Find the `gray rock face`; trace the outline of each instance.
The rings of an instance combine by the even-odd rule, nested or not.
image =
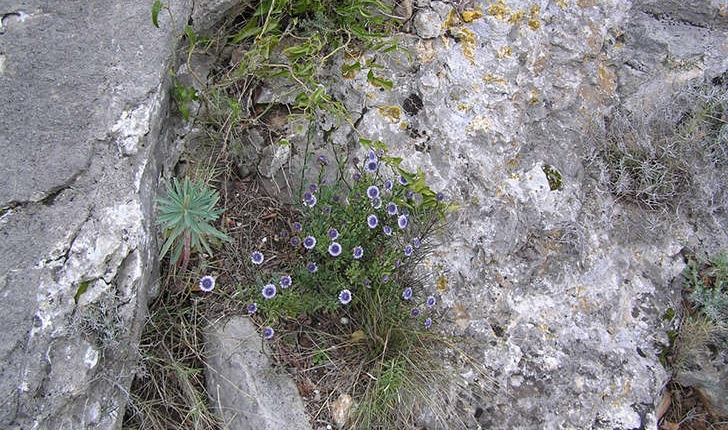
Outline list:
[[[0,427],[11,429],[107,429],[120,427],[128,388],[137,358],[135,350],[150,288],[155,282],[157,252],[153,202],[161,169],[168,153],[166,116],[169,83],[166,71],[181,28],[172,29],[167,16],[160,13],[160,30],[151,26],[150,3],[127,4],[96,1],[33,1],[0,4],[0,90],[4,101],[0,106],[0,144],[5,154],[0,162],[0,175],[9,180],[0,192],[0,315],[4,329],[0,337]],[[188,17],[190,6],[188,1],[171,1],[172,12],[178,17]]]
[[[383,140],[410,171],[422,167],[433,187],[459,206],[449,231],[428,264],[447,277],[450,287],[438,300],[450,309],[445,320],[434,323],[442,330],[474,340],[474,359],[493,370],[492,398],[471,401],[473,411],[480,407],[479,424],[492,429],[583,428],[606,429],[656,428],[655,401],[669,376],[658,360],[660,345],[667,342],[662,314],[679,300],[680,291],[669,282],[685,267],[680,252],[685,243],[701,243],[716,250],[727,246],[725,206],[699,221],[675,214],[670,229],[650,231],[643,213],[600,188],[599,178],[588,161],[594,140],[605,138],[592,128],[617,105],[638,112],[675,84],[711,79],[728,69],[727,32],[719,25],[694,14],[676,25],[662,17],[686,16],[687,9],[678,3],[613,1],[546,2],[538,6],[514,0],[492,9],[490,2],[474,2],[486,15],[469,23],[454,23],[446,30],[455,37],[431,39],[402,35],[399,42],[407,51],[376,57],[385,77],[394,81],[392,92],[378,91],[366,81],[366,69],[351,81],[332,74],[338,82],[331,92],[353,112],[362,112],[359,127],[364,138]],[[415,30],[422,34],[421,20],[433,15],[432,10],[415,11]],[[676,60],[685,67],[665,68],[665,58]],[[661,15],[645,13],[652,6],[660,8]],[[709,15],[722,13],[717,5]]]
[[[260,334],[248,318],[237,316],[218,323],[211,327],[205,341],[207,370],[206,374],[207,388],[211,401],[218,409],[228,428],[232,430],[244,430],[263,429],[270,430],[287,429],[302,430],[311,429],[295,384],[290,377],[283,369],[275,369],[263,349],[264,345]]]

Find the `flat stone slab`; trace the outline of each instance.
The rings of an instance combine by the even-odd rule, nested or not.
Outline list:
[[[265,353],[261,335],[249,319],[241,316],[234,316],[211,327],[205,339],[207,364],[206,379],[211,404],[215,405],[223,418],[227,429],[234,430],[265,429],[310,430],[311,428],[295,383],[283,369],[273,367],[270,359]]]

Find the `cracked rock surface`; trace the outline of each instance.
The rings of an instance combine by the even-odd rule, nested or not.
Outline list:
[[[0,162],[0,174],[5,180],[0,192],[0,318],[4,329],[0,335],[0,427],[10,429],[108,429],[121,427],[127,391],[137,359],[135,350],[149,291],[154,282],[157,262],[153,206],[158,180],[167,152],[168,67],[180,28],[173,29],[166,15],[160,14],[160,29],[152,27],[148,2],[56,1],[31,0],[22,2],[0,2],[0,94],[0,147],[5,152]],[[190,1],[171,1],[172,12],[180,17],[189,16]],[[113,322],[105,332],[98,331],[106,318]]]

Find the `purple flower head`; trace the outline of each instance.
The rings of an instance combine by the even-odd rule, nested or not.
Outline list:
[[[365,165],[365,167],[366,171],[370,173],[374,173],[377,171],[378,167],[378,162],[375,160],[368,160]]]
[[[341,254],[342,250],[341,246],[340,244],[336,242],[332,242],[328,247],[328,251],[331,256],[335,257]]]
[[[400,175],[398,179],[399,184],[403,186],[409,185],[408,184],[408,182],[404,176]]]
[[[406,208],[402,208],[401,211],[402,215],[408,216],[409,214],[407,209]]]
[[[375,198],[371,200],[371,206],[377,209],[381,208],[382,203],[380,198]]]
[[[440,202],[444,200],[444,194],[442,192],[438,192],[436,195],[436,199],[439,203]]]
[[[302,231],[302,227],[303,228],[301,223],[296,221],[292,225],[293,230],[300,231]]]
[[[273,298],[276,294],[276,287],[272,284],[268,284],[264,286],[262,290],[262,294],[265,299],[269,299]]]
[[[377,156],[374,151],[370,150],[367,157],[368,160],[377,161]]]
[[[352,160],[352,164],[354,165],[358,165],[360,161],[358,157],[353,157]]]
[[[296,236],[296,237],[291,238],[291,242],[290,240],[291,245],[295,247],[299,246],[301,242],[299,237]]]
[[[271,339],[274,335],[275,332],[274,329],[268,326],[264,328],[263,335],[265,339]]]
[[[420,246],[420,241],[419,237],[414,237],[413,240],[413,247],[415,248],[419,248]]]
[[[317,189],[317,185],[313,184],[310,184],[309,187],[309,189],[311,193],[315,193],[316,192],[318,188]]]
[[[374,214],[372,214],[367,217],[367,223],[370,229],[373,229],[377,227],[378,223],[378,219],[376,215]]]
[[[398,218],[398,226],[401,230],[402,229],[406,228],[408,221],[407,216],[403,215],[400,215]]]
[[[289,275],[285,275],[281,277],[279,285],[282,286],[280,287],[286,289],[289,288],[292,284],[292,279]]]
[[[315,195],[313,195],[310,200],[303,202],[309,207],[313,207],[316,205],[317,201],[317,199]]]
[[[395,262],[395,266],[396,268],[400,267],[400,266],[402,262],[400,259],[397,259]]]
[[[398,209],[397,205],[393,202],[389,202],[386,206],[387,214],[391,216],[397,215],[398,211]]]
[[[377,156],[382,157],[384,154],[384,150],[380,149],[376,149],[378,150],[376,152]]]
[[[408,287],[404,290],[403,294],[403,298],[406,300],[410,300],[411,299],[413,295],[413,291],[412,288]]]
[[[420,310],[417,308],[413,308],[410,313],[412,317],[418,317],[420,314]]]
[[[370,280],[366,279],[363,280],[363,285],[365,286],[369,286],[371,284]]]
[[[353,251],[353,257],[354,259],[358,259],[362,258],[363,254],[363,248],[360,246],[356,246]]]
[[[425,321],[425,326],[426,330],[429,330],[432,324],[432,319],[428,317]]]
[[[317,158],[318,162],[323,165],[328,165],[328,161],[326,157],[323,155],[319,155]]]
[[[303,195],[303,201],[307,203],[308,202],[314,198],[314,196],[311,191],[306,191]]]
[[[414,195],[414,191],[410,190],[407,190],[406,195],[407,198],[413,198]]]
[[[340,200],[340,196],[338,195],[334,195],[332,198],[333,201],[338,203]]]
[[[254,302],[247,305],[247,312],[250,314],[254,314],[257,310],[257,304]]]
[[[412,255],[413,249],[411,245],[407,245],[404,250],[404,253],[406,257],[408,257]]]
[[[391,180],[387,179],[384,183],[384,189],[388,191],[392,190],[393,186],[393,184]]]
[[[315,262],[309,262],[306,267],[309,272],[314,273],[318,270],[317,265]]]
[[[259,265],[263,262],[264,258],[262,253],[258,251],[254,251],[251,256],[251,260],[253,264]]]
[[[359,181],[361,178],[361,174],[358,173],[354,173],[352,177],[354,181]]]
[[[328,237],[332,240],[336,240],[338,238],[339,234],[339,232],[334,228],[330,228],[327,233]]]
[[[329,214],[331,213],[331,206],[327,205],[326,204],[323,208],[323,213],[328,215]]]
[[[204,292],[209,292],[213,290],[215,286],[215,281],[213,277],[209,276],[203,276],[200,281],[199,284],[199,289]]]
[[[392,233],[392,228],[388,226],[385,225],[383,228],[383,232],[388,236],[390,236]]]
[[[429,308],[433,307],[436,303],[436,300],[434,296],[429,296],[427,299],[426,304],[428,308]]]
[[[374,185],[372,185],[367,188],[367,195],[370,199],[374,199],[378,197],[379,197],[380,191],[378,187]]]
[[[303,245],[305,248],[310,250],[313,249],[316,244],[316,239],[312,236],[307,236],[303,241]]]
[[[389,276],[387,275],[383,275],[381,279],[382,283],[387,283],[389,280]]]
[[[352,298],[351,292],[347,289],[345,289],[340,292],[338,297],[340,302],[345,305],[351,302]]]

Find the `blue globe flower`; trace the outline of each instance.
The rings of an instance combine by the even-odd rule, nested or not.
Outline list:
[[[314,273],[318,270],[317,265],[315,262],[309,262],[306,267],[309,272]]]
[[[374,199],[378,197],[379,197],[380,192],[378,187],[374,185],[372,185],[367,188],[367,195],[370,199]]]
[[[413,308],[410,313],[412,317],[418,317],[420,314],[420,310],[417,308]]]
[[[276,296],[276,287],[272,284],[268,284],[264,286],[262,290],[262,294],[265,299],[270,299]]]
[[[328,251],[331,256],[336,257],[341,254],[342,250],[341,246],[340,244],[336,242],[332,242],[328,247]]]
[[[432,323],[432,319],[428,317],[425,321],[425,326],[426,330],[429,330],[431,327]]]
[[[269,327],[265,327],[263,333],[264,338],[267,339],[271,339],[274,335],[275,332],[273,328]]]
[[[351,292],[347,289],[345,289],[340,292],[338,297],[340,302],[345,305],[351,302],[352,298]]]
[[[398,211],[398,209],[397,205],[393,202],[389,202],[386,206],[387,214],[391,216],[397,215]]]
[[[247,308],[247,312],[250,314],[254,314],[257,310],[257,304],[253,302],[253,303],[248,304]]]
[[[415,248],[419,248],[420,246],[420,241],[419,237],[414,237],[413,240],[413,247]]]
[[[253,264],[259,265],[263,262],[264,258],[262,253],[258,251],[254,251],[251,256],[251,260]]]
[[[406,228],[408,221],[407,216],[403,215],[400,215],[398,218],[398,226],[401,230],[402,229]]]
[[[309,250],[314,248],[316,244],[316,239],[312,236],[307,236],[303,241],[303,245],[306,249],[310,249]]]
[[[374,214],[372,214],[367,217],[367,223],[370,229],[373,229],[377,227],[378,223],[378,219],[376,215]]]
[[[391,236],[392,232],[392,228],[388,226],[385,225],[383,228],[383,232],[388,236]]]
[[[411,299],[413,295],[413,291],[411,287],[406,287],[403,293],[403,297],[405,300],[409,300]]]
[[[295,222],[292,224],[292,228],[297,231],[302,231],[302,224],[299,222]]]
[[[338,238],[339,234],[339,232],[334,228],[330,228],[327,233],[328,237],[332,240],[336,240]]]
[[[290,287],[292,284],[292,279],[290,276],[286,275],[285,275],[283,276],[282,276],[279,284],[281,287],[282,288],[286,289]]]
[[[426,304],[428,308],[429,308],[433,307],[436,303],[436,300],[434,296],[429,296],[427,299]]]
[[[358,259],[362,258],[363,254],[363,248],[360,246],[356,246],[353,251],[353,257],[354,259]]]
[[[413,249],[411,245],[407,245],[404,250],[404,253],[406,257],[408,257],[412,255]]]
[[[215,281],[213,277],[209,276],[203,276],[200,281],[199,284],[199,289],[204,292],[209,292],[213,290],[215,286]]]

